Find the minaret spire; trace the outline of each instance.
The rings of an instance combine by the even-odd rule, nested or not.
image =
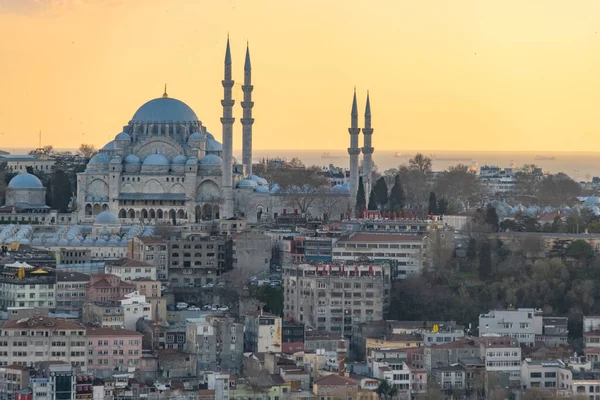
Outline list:
[[[243,115],[241,121],[243,131],[242,134],[243,145],[242,154],[242,161],[246,174],[248,175],[252,174],[252,128],[254,121],[252,114],[253,105],[252,96],[253,87],[251,77],[251,65],[249,48],[249,44],[247,42],[244,70],[244,83],[242,87],[243,95],[243,100],[241,104],[243,111]]]
[[[233,117],[233,109],[234,101],[232,97],[232,88],[234,85],[232,78],[232,67],[230,46],[228,34],[224,66],[224,77],[222,84],[224,91],[224,97],[221,102],[223,109],[223,115],[221,119],[222,127],[222,139],[223,145],[222,158],[223,162],[222,171],[222,188],[223,204],[224,208],[221,217],[228,218],[234,216],[233,205],[233,174],[232,165],[233,157],[232,153],[233,141],[233,124],[235,120]]]
[[[373,186],[372,177],[372,171],[373,165],[372,156],[374,149],[372,146],[372,138],[373,130],[371,126],[371,112],[369,91],[367,95],[365,110],[365,124],[362,130],[364,137],[364,147],[362,148],[363,158],[363,170],[365,190],[367,197],[369,195]]]
[[[164,92],[162,96],[164,98],[168,98],[167,89],[167,85],[165,82],[164,88]]]
[[[350,147],[348,148],[348,152],[350,160],[350,169],[349,192],[351,197],[350,200],[353,206],[356,200],[356,196],[358,189],[359,173],[358,169],[359,169],[358,157],[361,151],[358,144],[360,129],[358,126],[358,110],[356,96],[356,89],[355,87],[353,97],[351,115],[351,126],[348,131],[350,135]]]

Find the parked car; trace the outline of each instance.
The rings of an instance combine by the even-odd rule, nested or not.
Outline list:
[[[222,307],[218,307],[218,311],[229,311],[229,307],[227,306],[220,306]]]
[[[199,307],[195,306],[190,306],[192,307],[188,307],[187,310],[190,311],[201,311],[201,309]]]
[[[176,304],[176,308],[179,310],[182,310],[187,308],[188,307],[188,303],[183,302],[179,302]]]
[[[202,310],[206,311],[210,311],[211,309],[211,305],[204,305],[202,308]]]
[[[167,309],[168,311],[172,311],[176,310],[176,307],[173,305],[167,305]]]
[[[211,307],[211,311],[216,311],[218,310],[220,306],[218,305],[212,305]]]
[[[214,283],[207,283],[203,285],[202,288],[207,289],[214,288],[215,284],[214,286]]]
[[[216,286],[219,288],[224,288],[226,286],[225,282],[219,282]]]

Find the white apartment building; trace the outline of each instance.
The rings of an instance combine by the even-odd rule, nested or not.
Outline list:
[[[512,337],[495,335],[491,335],[484,337],[480,337],[478,341],[480,348],[481,357],[484,362],[487,373],[493,372],[494,373],[507,374],[511,387],[520,387],[521,373],[521,349],[517,340]]]
[[[156,280],[157,276],[157,271],[156,266],[145,262],[133,260],[123,259],[118,263],[110,265],[111,264],[106,264],[105,271],[106,274],[112,274],[117,276],[124,281],[130,281],[138,279],[145,279]]]
[[[411,371],[407,364],[403,362],[398,365],[390,365],[386,362],[373,362],[369,365],[372,369],[372,377],[381,380],[387,380],[391,386],[393,386],[397,388],[399,392],[399,398],[406,398],[410,399],[410,396],[405,396],[410,393],[411,382]]]
[[[486,314],[479,315],[479,336],[481,337],[490,334],[494,334],[502,336],[509,336],[518,340],[522,344],[532,347],[535,345],[536,338],[536,334],[540,335],[543,331],[543,324],[542,311],[538,309],[526,308],[521,308],[514,310],[493,310]]]
[[[124,295],[123,299],[118,300],[123,311],[123,325],[125,329],[135,331],[137,321],[141,318],[148,320],[152,320],[153,309],[150,303],[146,301],[146,296],[140,294],[136,291]]]
[[[245,352],[262,353],[280,353],[282,350],[282,319],[278,316],[258,311],[245,316],[244,342]]]
[[[30,367],[44,361],[63,361],[71,364],[75,371],[82,372],[87,370],[87,346],[86,331],[84,327],[78,324],[55,318],[41,317],[34,317],[11,321],[7,321],[0,329],[0,362],[3,366],[14,364]]]
[[[229,399],[230,386],[229,382],[230,378],[229,374],[219,373],[215,372],[211,372],[206,375],[209,390],[215,390],[215,398],[225,400]]]
[[[445,391],[454,390],[465,390],[467,386],[467,373],[466,369],[461,366],[457,364],[433,369],[432,373],[434,378],[439,385],[441,389]]]
[[[391,285],[390,266],[384,263],[373,264],[361,263],[346,263],[344,264],[303,264],[284,266],[283,271],[284,305],[284,317],[304,324],[308,327],[320,331],[326,331],[351,335],[353,323],[383,320],[387,310]]]
[[[593,331],[600,330],[600,316],[584,316],[583,319],[583,333]]]
[[[0,279],[0,307],[4,308],[11,307],[32,307],[54,309],[56,305],[56,278],[53,270],[38,269],[25,263],[16,262],[12,264],[5,264],[5,273]],[[18,275],[20,270],[23,276]]]
[[[572,376],[571,372],[563,361],[559,360],[537,360],[525,359],[521,365],[521,384],[524,389],[537,388],[547,390],[553,390],[564,392],[571,391],[569,380]]]
[[[479,177],[481,182],[488,190],[492,194],[497,194],[495,193],[503,194],[512,192],[516,185],[516,179],[514,176],[514,172],[513,168],[500,168],[496,166],[481,166],[479,172]]]
[[[428,239],[423,235],[412,235],[389,233],[354,233],[347,237],[340,238],[334,246],[333,251],[333,260],[340,262],[356,261],[365,258],[375,261],[394,261],[396,266],[394,272],[394,279],[404,279],[409,276],[422,273],[426,263],[424,252],[426,248],[426,242]]]

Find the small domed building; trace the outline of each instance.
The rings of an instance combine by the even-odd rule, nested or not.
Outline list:
[[[48,209],[46,202],[46,189],[40,180],[35,175],[28,173],[21,173],[12,178],[9,183],[6,190],[6,195],[5,206],[12,206],[24,209]]]

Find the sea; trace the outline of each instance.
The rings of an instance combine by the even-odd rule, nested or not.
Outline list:
[[[380,172],[406,164],[415,154],[420,153],[432,159],[432,167],[434,171],[443,171],[454,165],[462,164],[470,167],[495,166],[502,168],[512,167],[517,168],[527,164],[535,164],[545,172],[553,174],[561,171],[577,181],[591,181],[593,177],[600,176],[600,152],[518,152],[496,151],[457,151],[435,150],[410,150],[402,151],[380,150],[376,149],[373,155],[374,162]],[[275,150],[253,149],[254,162],[259,162],[264,158],[279,158],[287,160],[297,157],[306,165],[349,167],[349,159],[346,149],[334,150],[305,150],[283,149]],[[27,154],[32,148],[3,148],[12,154]],[[241,149],[236,149],[233,155],[241,161]],[[76,151],[76,149],[55,149],[59,151]]]

